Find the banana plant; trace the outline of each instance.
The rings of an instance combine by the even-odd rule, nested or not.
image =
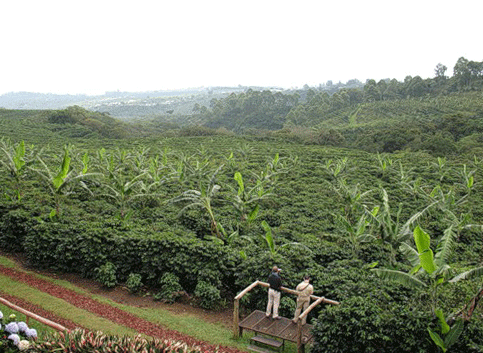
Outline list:
[[[440,182],[442,182],[446,175],[448,171],[446,167],[446,158],[442,157],[438,157],[437,159],[437,163],[432,163],[432,164],[438,171],[439,178]]]
[[[441,334],[446,335],[444,339],[435,331],[428,327],[428,331],[433,342],[445,352],[450,346],[456,342],[462,330],[461,325],[458,320],[454,321],[451,328],[446,322],[441,309],[438,308],[439,292],[440,286],[450,283],[455,283],[463,279],[477,278],[483,276],[483,266],[474,268],[454,276],[450,265],[448,262],[454,250],[454,246],[456,238],[456,234],[451,227],[447,228],[436,249],[436,253],[434,253],[430,246],[430,236],[417,225],[413,232],[414,241],[416,248],[412,247],[407,243],[403,243],[401,249],[413,267],[409,273],[387,269],[371,269],[378,275],[384,279],[398,282],[407,286],[416,291],[427,293],[430,299],[430,311],[438,318],[442,326]]]
[[[391,252],[391,262],[395,264],[396,258],[396,253],[401,245],[402,244],[410,239],[411,234],[410,227],[422,217],[426,215],[436,206],[437,202],[434,202],[428,205],[420,211],[416,212],[403,223],[401,219],[401,214],[403,210],[402,202],[399,204],[396,212],[394,213],[391,208],[388,193],[384,188],[381,188],[382,206],[377,206],[369,213],[366,209],[366,215],[371,218],[373,223],[377,228],[377,234],[375,234],[380,242],[388,245]]]
[[[258,180],[254,186],[248,187],[245,185],[242,174],[239,172],[234,173],[234,180],[237,181],[238,186],[237,190],[230,186],[229,187],[232,192],[230,196],[230,201],[238,213],[241,221],[250,225],[258,216],[260,206],[259,202],[274,195],[269,189],[265,188],[266,181]]]
[[[382,156],[381,154],[377,153],[378,165],[381,171],[381,175],[384,177],[386,175],[386,171],[390,165],[391,167],[394,161],[387,156]]]
[[[348,161],[348,157],[343,157],[345,158],[339,159],[334,163],[331,159],[327,160],[325,164],[323,166],[334,178],[338,178],[346,169]]]
[[[356,223],[357,214],[365,211],[364,199],[369,195],[375,191],[371,190],[373,189],[362,192],[360,188],[359,184],[349,186],[345,178],[338,178],[336,186],[330,184],[333,189],[337,195],[344,204],[344,217],[352,223]]]
[[[71,167],[71,159],[70,154],[74,147],[66,145],[64,148],[64,154],[60,163],[57,168],[58,172],[53,171],[39,155],[37,158],[42,168],[40,169],[31,168],[36,172],[46,181],[51,194],[54,198],[55,206],[51,211],[49,215],[51,219],[61,216],[61,208],[62,198],[71,194],[74,192],[74,186],[78,184],[90,193],[92,193],[84,181],[85,180],[95,178],[102,176],[102,173],[87,173],[89,166],[89,158],[85,154],[82,160],[83,164],[83,167],[81,171]]]
[[[375,236],[368,231],[368,229],[371,225],[371,221],[367,214],[368,213],[363,213],[359,218],[356,223],[352,222],[346,215],[342,215],[338,214],[334,216],[338,223],[341,225],[345,235],[341,238],[348,243],[350,247],[352,252],[353,258],[357,258],[359,251],[361,243],[365,243],[375,241],[377,240]],[[376,206],[374,209],[368,212],[374,217],[378,214],[378,209]]]
[[[468,171],[467,168],[466,164],[463,165],[463,171],[461,172],[461,176],[462,174],[464,180],[464,184],[463,184],[466,190],[467,194],[470,194],[471,190],[472,191],[474,184],[474,174],[476,171],[477,170]]]
[[[135,152],[133,157],[133,161],[132,163],[134,171],[139,174],[144,173],[149,167],[149,156],[148,156],[150,149],[146,147],[142,146],[135,150]]]
[[[298,163],[298,156],[288,158],[290,159],[285,158],[281,158],[277,152],[273,159],[267,162],[266,171],[267,178],[271,178],[272,179],[276,176],[280,174],[285,174],[289,172],[292,167]]]
[[[166,154],[164,154],[161,159],[159,155],[149,158],[148,163],[148,169],[150,177],[153,181],[159,185],[163,183],[176,177],[175,173],[167,164]]]
[[[235,160],[233,151],[230,151],[230,153],[228,157],[223,156],[224,162],[227,167],[231,170],[232,170],[235,168],[236,164],[236,160]]]
[[[129,208],[130,201],[136,198],[145,197],[151,195],[149,192],[145,192],[146,188],[143,179],[145,179],[148,174],[147,172],[132,177],[120,172],[110,172],[108,175],[108,183],[104,183],[103,187],[106,191],[98,196],[113,200],[119,208],[118,218],[124,223],[128,221],[133,216],[133,210]]]
[[[185,191],[180,195],[170,200],[171,203],[186,203],[188,204],[181,209],[180,214],[182,214],[192,208],[200,208],[206,212],[210,219],[212,235],[216,235],[217,238],[223,239],[224,235],[220,230],[220,227],[216,221],[212,205],[212,202],[217,195],[222,186],[216,184],[216,176],[223,167],[222,164],[212,175],[208,181],[207,185],[203,185],[201,180],[199,184],[199,190],[193,189]]]
[[[264,235],[260,234],[260,238],[264,247],[266,248],[272,258],[277,254],[279,249],[291,246],[299,246],[303,248],[306,252],[310,253],[312,252],[308,247],[303,244],[296,242],[287,243],[280,246],[277,246],[275,242],[275,238],[273,234],[272,229],[268,223],[264,219],[261,223],[262,228],[264,229],[265,233]]]
[[[13,197],[5,193],[6,197],[11,200],[20,202],[22,198],[21,187],[22,180],[27,166],[33,163],[35,156],[31,155],[26,156],[26,148],[23,140],[15,145],[8,140],[1,139],[0,151],[2,152],[4,158],[0,158],[0,163],[13,179]],[[29,150],[33,151],[33,145]],[[36,155],[37,155],[41,152],[39,151]]]

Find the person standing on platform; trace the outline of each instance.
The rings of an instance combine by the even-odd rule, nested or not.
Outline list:
[[[313,293],[313,287],[310,283],[310,276],[306,275],[305,274],[303,282],[297,285],[296,289],[298,293],[296,309],[294,316],[293,323],[297,323],[298,320],[301,313],[307,309],[310,303],[310,297]],[[302,320],[302,325],[305,325],[306,321],[306,316]]]
[[[282,282],[280,274],[281,268],[280,270],[277,266],[273,266],[272,271],[268,278],[268,282],[270,286],[268,293],[268,302],[266,312],[266,317],[269,318],[272,313],[272,307],[273,309],[273,319],[282,319],[278,314],[279,307],[281,294],[280,288],[282,287]]]

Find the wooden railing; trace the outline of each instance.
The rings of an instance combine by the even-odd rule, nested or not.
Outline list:
[[[303,351],[302,338],[302,322],[305,317],[319,304],[324,303],[335,305],[339,305],[340,303],[336,301],[313,295],[309,296],[313,302],[306,310],[301,313],[297,322],[297,346],[298,352]],[[234,298],[233,327],[233,333],[235,338],[238,338],[240,336],[239,323],[239,302],[241,298],[258,285],[269,288],[270,286],[268,283],[259,281],[257,280],[242,291]],[[284,292],[298,296],[299,292],[295,290],[283,287],[279,289]]]
[[[65,327],[52,321],[35,314],[20,307],[12,303],[5,299],[0,297],[0,303],[1,303],[10,308],[25,315],[26,316],[26,320],[27,326],[29,323],[29,318],[31,318],[43,324],[53,328],[59,331],[66,331]]]

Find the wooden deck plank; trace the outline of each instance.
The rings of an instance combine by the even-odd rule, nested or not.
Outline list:
[[[239,323],[239,326],[244,329],[264,334],[292,342],[296,342],[297,325],[292,322],[291,319],[283,318],[277,320],[270,318],[266,318],[265,313],[261,311],[256,310]],[[306,344],[313,336],[311,332],[313,326],[307,324],[302,326],[302,343]]]
[[[283,342],[265,337],[259,336],[255,336],[251,338],[252,341],[267,345],[277,348],[279,348],[283,346]]]
[[[247,349],[251,351],[257,352],[260,353],[273,353],[274,351],[269,349],[263,348],[259,346],[253,345],[248,345]]]
[[[239,324],[240,327],[247,329],[249,329],[254,326],[262,319],[266,318],[265,313],[264,313],[260,311],[254,311],[248,316],[242,320]]]

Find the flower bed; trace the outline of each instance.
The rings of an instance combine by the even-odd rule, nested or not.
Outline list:
[[[34,328],[29,328],[26,323],[21,321],[19,322],[16,321],[16,314],[11,314],[6,319],[0,310],[0,352],[9,352],[24,351],[28,349],[33,341],[37,338],[37,332]]]

